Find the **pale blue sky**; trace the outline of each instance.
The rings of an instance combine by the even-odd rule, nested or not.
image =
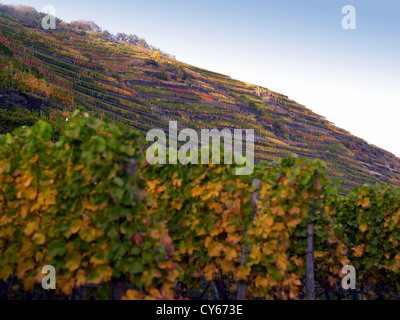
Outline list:
[[[14,1],[0,0],[5,3],[32,5],[39,10],[45,5],[52,5],[56,8],[57,16],[66,21],[81,19],[94,19],[101,27],[115,33],[119,31],[136,34],[147,39],[152,44],[176,56],[178,60],[226,74],[234,78],[263,86],[286,95],[345,129],[369,142],[400,156],[400,128],[399,124],[400,106],[400,1],[340,0],[268,0],[264,1],[250,0],[122,0],[106,1],[20,0]],[[352,5],[356,8],[357,30],[344,30],[341,26],[342,15],[341,10],[344,5]]]

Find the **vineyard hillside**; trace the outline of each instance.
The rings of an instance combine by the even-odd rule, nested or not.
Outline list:
[[[137,36],[120,33],[113,35],[94,24],[81,21],[67,23],[57,19],[57,30],[44,30],[41,26],[42,14],[29,7],[0,6],[0,109],[0,130],[4,133],[26,124],[31,125],[44,116],[52,122],[55,132],[61,133],[66,118],[78,109],[103,120],[117,122],[135,129],[143,134],[152,128],[168,129],[168,121],[177,121],[179,128],[255,129],[256,162],[278,160],[296,155],[321,159],[326,163],[330,177],[338,180],[346,190],[365,183],[373,185],[377,182],[387,182],[394,186],[400,186],[400,160],[392,154],[356,137],[286,96],[263,87],[233,79],[228,76],[210,71],[181,62],[151,45]]]

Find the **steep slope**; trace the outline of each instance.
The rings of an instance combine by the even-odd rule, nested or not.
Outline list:
[[[331,176],[339,179],[346,189],[362,183],[386,182],[400,186],[400,160],[393,155],[354,136],[285,96],[262,87],[232,79],[228,76],[206,70],[177,61],[147,46],[113,40],[107,32],[78,30],[60,21],[57,30],[46,31],[38,27],[41,15],[33,10],[24,15],[17,14],[18,10],[6,10],[1,6],[0,11],[7,12],[0,15],[0,78],[3,95],[0,99],[0,107],[4,109],[15,105],[28,106],[40,113],[43,107],[59,108],[64,116],[75,109],[87,110],[95,116],[113,120],[135,128],[144,133],[155,127],[167,129],[169,120],[177,120],[180,127],[200,128],[225,128],[256,129],[256,160],[272,161],[295,154],[324,160],[328,166],[328,171]],[[14,98],[23,93],[25,98]]]

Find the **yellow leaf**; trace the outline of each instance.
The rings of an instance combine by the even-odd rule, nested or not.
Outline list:
[[[145,270],[143,271],[142,278],[141,277],[142,283],[146,286],[151,285],[154,278],[161,278],[162,275],[161,274],[160,270],[159,270],[155,268],[150,268],[152,269]]]
[[[11,274],[12,276],[13,271],[12,267],[8,265],[6,265],[1,268],[0,269],[0,279],[3,279],[1,280],[6,281]]]
[[[233,244],[237,244],[242,239],[242,235],[238,233],[234,234],[229,234],[227,238],[226,237],[226,241],[227,241]]]
[[[352,248],[354,256],[359,257],[361,257],[365,249],[365,245],[360,245]]]
[[[46,205],[50,206],[51,205],[55,205],[57,203],[56,200],[55,194],[51,194],[53,195],[48,195],[50,196],[46,197]]]
[[[75,248],[74,243],[71,241],[69,242],[65,245],[65,247],[67,250],[67,255],[70,255],[73,251]]]
[[[35,199],[37,195],[36,189],[33,187],[31,187],[27,189],[24,193],[25,197],[30,200],[35,200]]]
[[[361,232],[365,233],[363,232],[367,231],[368,228],[366,224],[361,224],[359,227],[360,231],[361,229]]]
[[[92,263],[94,265],[101,265],[105,264],[106,260],[105,262],[104,256],[103,256],[99,254],[95,255],[93,255],[90,259],[90,263]]]
[[[78,288],[86,284],[86,275],[84,270],[80,269],[77,273],[76,280],[76,287],[78,287]]]
[[[198,185],[194,187],[194,189],[193,187],[191,191],[192,197],[196,197],[203,193],[203,188]]]
[[[39,193],[36,201],[39,205],[43,205],[45,202],[45,195],[43,193]]]
[[[71,224],[70,229],[70,233],[73,234],[77,233],[80,229],[83,224],[84,224],[82,220],[74,220]]]
[[[108,266],[101,266],[100,268],[101,272],[102,270],[103,280],[106,282],[110,281],[112,277],[113,272],[112,268],[107,265]]]
[[[289,214],[293,215],[301,213],[300,212],[300,208],[298,207],[294,207],[289,210]]]
[[[44,255],[43,252],[40,251],[36,253],[35,256],[35,261],[38,262],[42,261]]]
[[[262,257],[261,251],[261,247],[257,245],[253,245],[252,248],[252,250],[249,256],[252,259],[257,261],[261,261]]]
[[[210,230],[209,234],[213,237],[221,233],[222,231],[223,233],[223,231],[222,227],[218,226],[215,226],[214,228]]]
[[[239,266],[239,267],[236,273],[236,280],[247,280],[248,274],[249,276],[251,269],[245,266]]]
[[[30,236],[34,231],[38,230],[39,227],[37,222],[33,221],[34,222],[29,222],[25,228],[24,231],[25,235]]]
[[[271,213],[279,216],[283,216],[285,213],[285,212],[282,207],[271,207]]]
[[[32,179],[32,177],[28,177],[28,179],[27,177],[23,183],[23,186],[26,188],[30,186]]]
[[[370,204],[370,199],[371,198],[367,197],[365,198],[364,198],[362,203],[361,204],[363,208],[367,208]]]
[[[39,158],[39,154],[36,154],[36,155],[32,157],[29,161],[31,163],[36,163]]]
[[[207,282],[213,280],[215,275],[218,270],[214,264],[211,264],[207,266],[203,269],[203,274]]]
[[[297,267],[301,267],[304,263],[303,259],[300,258],[296,256],[294,256],[290,258],[291,261],[295,261],[294,262]]]
[[[280,222],[278,223],[276,223],[273,228],[275,230],[280,231],[284,229],[284,224]]]
[[[287,267],[288,263],[288,261],[285,254],[283,253],[279,253],[275,263],[277,267],[285,271]]]
[[[215,257],[219,256],[224,249],[224,246],[220,243],[216,243],[211,245],[210,246],[208,249],[208,253],[209,257]]]
[[[234,248],[230,248],[228,249],[227,249],[225,258],[230,261],[231,260],[235,259],[237,256],[237,252]]]
[[[289,228],[293,228],[295,227],[299,224],[301,223],[301,219],[299,218],[295,218],[297,219],[291,219],[288,223],[287,221],[287,225]]]
[[[144,300],[145,296],[146,295],[142,292],[137,290],[131,290],[131,289],[127,291],[125,295],[122,299],[123,300]]]
[[[222,212],[222,208],[221,204],[216,202],[213,202],[208,205],[209,209],[211,209],[215,210],[216,213],[220,213]]]
[[[103,281],[108,282],[106,281],[110,281],[112,274],[112,269],[108,266],[103,265],[101,266],[100,266],[96,269],[90,272],[89,276],[87,279],[87,283],[92,284],[99,284]]]
[[[81,260],[81,257],[79,253],[75,253],[69,256],[67,261],[65,265],[65,267],[69,269],[71,272],[76,270],[79,268]]]
[[[86,227],[88,228],[81,229],[79,232],[80,237],[87,242],[91,242],[97,239],[97,237],[101,236],[102,234],[102,232],[101,231],[91,227]]]
[[[40,210],[41,209],[41,205],[39,203],[35,203],[30,209],[30,212],[33,213]]]
[[[159,290],[154,288],[149,291],[149,297],[148,295],[147,299],[156,300],[162,300],[163,298],[163,297]]]
[[[235,270],[234,263],[231,261],[224,260],[220,259],[218,259],[217,262],[218,264],[221,268],[223,272],[227,274],[228,273],[233,272]]]
[[[179,187],[181,187],[182,181],[182,179],[173,179],[173,181],[172,181],[174,186]]]
[[[22,219],[25,219],[28,213],[28,207],[29,206],[25,205],[21,208],[20,215]]]
[[[182,206],[182,202],[174,201],[173,200],[172,207],[173,208],[177,210],[181,210]]]
[[[79,171],[84,168],[84,165],[80,164],[82,165],[77,165],[72,169],[75,171]]]
[[[24,279],[26,272],[33,269],[35,266],[35,264],[33,260],[31,259],[28,260],[23,262],[24,263],[19,263],[17,267],[17,273],[18,279]]]
[[[268,279],[266,277],[258,276],[257,276],[255,280],[255,284],[256,288],[258,287],[267,288],[268,286]]]
[[[149,187],[149,190],[152,192],[154,192],[157,185],[159,183],[157,179],[153,181],[149,180],[146,182]]]
[[[273,217],[266,215],[265,214],[262,218],[262,222],[267,226],[271,227],[274,223],[274,221]]]
[[[72,277],[68,276],[66,277],[60,277],[60,279],[57,279],[57,286],[59,286],[61,290],[64,295],[71,295],[74,287],[75,281]]]
[[[38,232],[33,236],[33,240],[37,242],[37,244],[42,245],[45,241],[45,235],[42,233]]]
[[[177,270],[173,270],[169,272],[168,273],[167,280],[172,283],[176,283],[175,282],[177,279],[179,275],[179,272]]]

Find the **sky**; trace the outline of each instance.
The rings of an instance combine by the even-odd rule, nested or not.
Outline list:
[[[39,12],[44,5],[54,5],[57,17],[67,22],[80,19],[94,20],[104,30],[136,34],[144,38],[151,44],[177,57],[177,60],[210,70],[228,75],[233,78],[255,84],[286,95],[342,128],[363,139],[400,157],[400,49],[400,0],[372,0],[224,0],[95,0],[68,0],[0,0],[3,4],[21,4],[34,6]],[[356,29],[342,29],[342,19],[347,15],[341,13],[344,5],[353,5],[356,15]]]

